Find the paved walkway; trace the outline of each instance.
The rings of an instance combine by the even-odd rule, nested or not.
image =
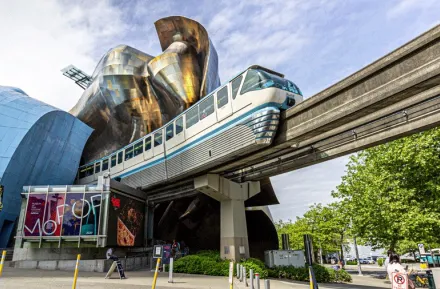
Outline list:
[[[0,288],[25,289],[49,289],[54,288],[59,289],[72,288],[73,272],[20,269],[5,267],[2,277],[0,277]],[[85,272],[80,272],[77,284],[77,289],[93,288],[94,289],[113,289],[122,288],[126,289],[147,288],[151,288],[153,277],[153,272],[147,271],[126,272],[128,279],[120,280],[115,272],[111,279],[104,279],[105,273]],[[208,288],[213,289],[229,289],[228,278],[224,277],[182,274],[174,274],[174,283],[168,283],[168,273],[160,273],[157,283],[156,289],[167,289],[171,288],[186,289]],[[327,289],[334,289],[357,288],[362,289],[385,288],[391,288],[390,284],[385,284],[384,280],[378,279],[368,275],[364,276],[353,275],[354,284],[320,284],[320,288]],[[280,280],[271,280],[271,289],[293,289],[291,288],[304,289],[309,288],[308,283],[300,282],[291,282]],[[248,288],[234,278],[235,288],[240,289]],[[261,281],[260,289],[264,289],[264,283]]]

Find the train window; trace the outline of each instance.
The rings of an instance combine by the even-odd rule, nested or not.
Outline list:
[[[95,165],[95,174],[99,173],[101,170],[101,162],[97,162]]]
[[[125,149],[125,161],[129,160],[129,159],[133,158],[133,146],[128,147],[130,148]]]
[[[138,155],[142,154],[143,150],[143,143],[144,142],[140,141],[134,144],[134,156],[136,157]]]
[[[86,176],[87,167],[82,167],[81,169],[80,167],[79,173],[79,177],[81,178],[85,178]]]
[[[240,76],[236,78],[231,82],[232,92],[232,98],[235,99],[237,95],[240,85],[242,81],[243,76],[241,74]]]
[[[175,123],[176,127],[176,135],[177,135],[183,131],[183,117],[179,117],[181,118],[177,119]]]
[[[188,111],[186,114],[186,127],[187,129],[194,125],[195,124],[199,121],[198,114],[198,105],[193,108],[189,110]]]
[[[166,141],[167,141],[173,138],[174,134],[174,126],[173,128],[174,124],[172,123],[166,127]]]
[[[116,154],[112,156],[111,157],[111,167],[117,166],[116,165],[116,158],[117,158]]]
[[[258,89],[259,88],[257,88],[261,81],[261,78],[256,70],[250,69],[252,70],[248,70],[248,71],[241,90],[241,94],[243,94],[250,91]]]
[[[147,151],[151,149],[151,136],[147,136],[149,137],[145,138],[145,151]]]
[[[90,176],[94,174],[94,165],[91,165],[87,167],[86,170],[86,176]]]
[[[84,167],[80,169],[80,175],[79,173],[80,178],[84,178],[90,176],[91,174],[92,176],[94,172],[93,167],[94,169],[94,165],[91,165]]]
[[[104,171],[108,170],[109,164],[109,160],[108,158],[103,160],[102,170]]]
[[[217,107],[220,108],[227,104],[228,102],[228,90],[226,85],[225,87],[218,91],[217,94]]]
[[[117,163],[120,164],[122,163],[123,159],[123,151],[119,151],[117,155],[118,155],[118,159]]]
[[[206,99],[199,104],[199,112],[200,120],[204,119],[205,118],[214,112],[214,97],[215,96],[211,95],[207,97],[206,98]]]
[[[295,88],[297,92],[297,94],[301,95],[302,96],[303,95],[301,91],[298,87],[299,86],[297,86],[293,83],[291,83]]]
[[[158,132],[154,135],[154,147],[156,147],[162,144],[162,131]]]

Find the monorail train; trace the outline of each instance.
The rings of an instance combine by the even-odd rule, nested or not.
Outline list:
[[[144,188],[157,184],[181,178],[187,175],[210,169],[222,163],[240,156],[270,145],[277,131],[280,115],[280,110],[284,110],[302,101],[302,93],[294,83],[285,79],[283,75],[260,66],[253,65],[227,83],[221,86],[162,127],[109,155],[80,167],[78,175],[78,184],[87,184],[96,182],[98,177],[108,172],[112,178],[120,178],[121,182],[136,188]]]

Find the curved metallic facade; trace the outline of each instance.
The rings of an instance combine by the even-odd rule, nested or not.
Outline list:
[[[89,125],[95,130],[87,143],[83,156],[84,163],[103,157],[144,136],[162,126],[203,97],[221,85],[218,72],[218,56],[205,28],[196,21],[180,16],[171,16],[156,21],[155,25],[163,53],[157,56],[152,56],[125,45],[118,46],[108,51],[99,62],[92,76],[92,81],[71,113]],[[217,249],[220,245],[220,206],[218,202],[200,193],[195,197],[179,199],[157,205],[154,214],[154,234],[156,239],[171,240],[175,238],[186,241],[191,248],[204,249]],[[261,210],[246,212],[251,255],[261,257],[264,250],[278,248],[278,239],[274,225],[268,216]],[[279,111],[270,111],[250,117],[240,125],[233,141],[221,139],[213,140],[221,151],[238,142],[250,141],[260,143],[267,141],[264,129],[272,129],[279,122]],[[135,187],[136,178],[162,178],[166,176],[164,164],[157,166],[152,171],[144,170],[138,175],[126,178],[124,182],[134,180],[129,185]],[[262,206],[270,203],[260,193],[258,197]],[[263,238],[259,234],[262,230],[266,233]],[[194,158],[190,160],[201,162],[201,159]]]
[[[43,103],[26,95],[21,89],[0,86],[0,184],[4,186],[3,209],[0,213],[0,247],[6,247],[10,238],[20,211],[22,189],[24,185],[72,184],[76,175],[81,155],[86,142],[91,133],[92,129],[70,114]]]
[[[102,157],[118,149],[160,127],[220,85],[220,80],[218,74],[218,60],[217,53],[204,27],[194,20],[179,16],[173,16],[158,20],[155,24],[163,53],[155,57],[125,45],[118,46],[108,51],[103,57],[97,66],[92,76],[92,83],[88,86],[77,105],[70,112],[95,130],[88,142],[83,156],[85,162]]]

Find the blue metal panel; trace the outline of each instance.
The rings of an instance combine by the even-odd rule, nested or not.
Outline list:
[[[20,89],[0,86],[0,182],[5,188],[3,199],[4,207],[0,215],[0,248],[5,247],[12,234],[11,223],[16,221],[20,212],[22,187],[26,185],[68,185],[73,183],[83,149],[92,129],[68,113],[31,98]]]

